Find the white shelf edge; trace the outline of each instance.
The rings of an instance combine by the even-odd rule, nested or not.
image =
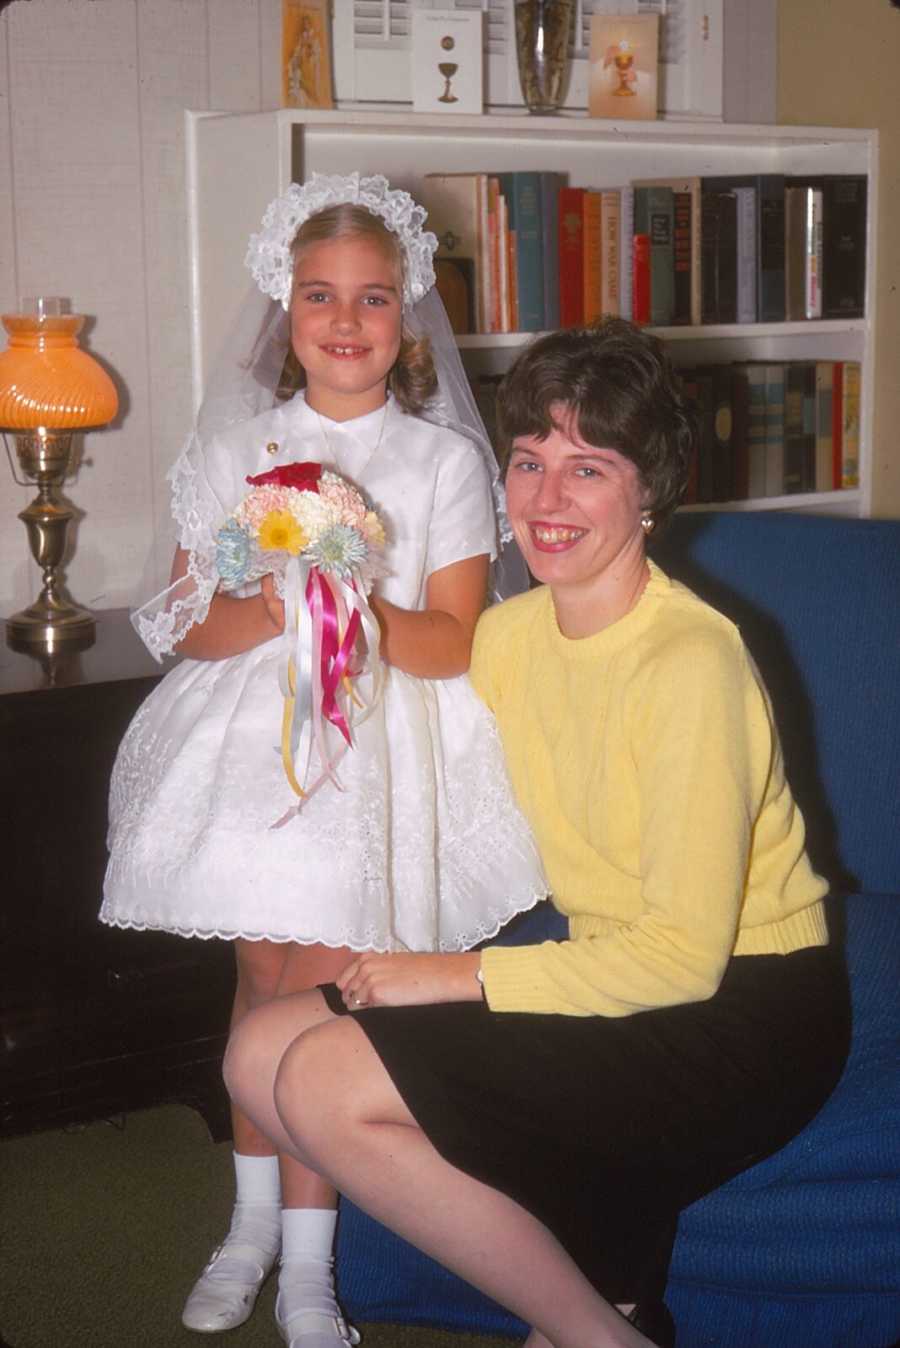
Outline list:
[[[783,145],[821,143],[868,143],[877,133],[873,128],[850,128],[780,124],[727,123],[714,120],[685,120],[680,118],[619,122],[589,117],[583,113],[564,112],[549,116],[533,115],[524,110],[493,111],[479,115],[415,113],[401,105],[389,108],[378,104],[346,104],[331,110],[280,109],[274,114],[288,122],[335,129],[343,125],[359,130],[434,131],[449,137],[460,132],[486,133],[511,131],[564,139],[571,135],[619,141],[630,139],[652,141],[656,139],[689,141],[695,137],[717,144],[744,143]],[[223,114],[232,116],[273,114]]]
[[[664,340],[676,342],[690,340],[721,340],[725,338],[743,338],[813,336],[840,333],[865,333],[868,327],[868,319],[842,320],[838,319],[780,323],[660,327],[647,329]],[[460,349],[467,350],[513,348],[541,335],[529,332],[457,334],[457,343]]]
[[[861,493],[859,488],[845,488],[825,492],[797,493],[772,497],[762,497],[748,499],[685,504],[679,507],[680,512],[703,513],[714,511],[807,510],[812,511],[821,506],[840,507],[837,511],[824,510],[820,513],[848,513],[852,508],[854,514],[860,503]]]

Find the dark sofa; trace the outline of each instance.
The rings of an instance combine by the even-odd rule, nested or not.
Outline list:
[[[818,869],[832,882],[831,927],[845,951],[853,1006],[853,1044],[842,1080],[817,1118],[790,1145],[682,1213],[666,1297],[678,1323],[678,1348],[893,1348],[900,1335],[900,523],[761,512],[710,512],[677,516],[653,550],[661,565],[737,621],[771,691],[793,788],[806,817],[810,852]],[[343,1299],[352,1317],[515,1334],[522,1329],[514,1319],[346,1203],[341,1215],[339,1266]],[[561,933],[558,918],[542,906],[500,939],[537,940]]]

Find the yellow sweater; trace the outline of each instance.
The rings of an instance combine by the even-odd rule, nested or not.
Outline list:
[[[787,784],[767,692],[734,624],[651,564],[651,578],[636,608],[615,624],[592,637],[571,641],[560,634],[549,589],[534,590],[487,611],[477,629],[471,675],[476,688],[496,716],[514,789],[535,833],[556,905],[569,919],[569,941],[519,948],[492,947],[482,954],[485,992],[492,1010],[616,1016],[708,998],[715,992],[731,954],[782,953],[828,942],[822,899],[827,886],[811,869],[804,848],[804,824]]]

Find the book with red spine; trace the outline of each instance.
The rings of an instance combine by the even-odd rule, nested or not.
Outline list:
[[[632,242],[633,264],[632,287],[632,320],[638,324],[649,324],[651,296],[650,281],[650,235],[645,233],[634,233]]]
[[[560,327],[580,326],[583,320],[583,214],[582,202],[585,188],[563,186],[560,190],[558,199],[559,221],[559,257]]]

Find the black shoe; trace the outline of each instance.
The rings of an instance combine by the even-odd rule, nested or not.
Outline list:
[[[662,1300],[639,1303],[625,1319],[660,1348],[675,1348],[675,1323],[666,1305]]]

